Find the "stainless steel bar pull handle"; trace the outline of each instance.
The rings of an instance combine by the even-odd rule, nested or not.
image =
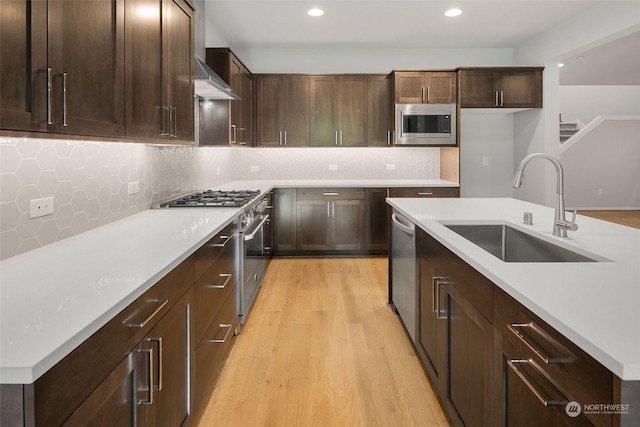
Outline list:
[[[67,110],[67,73],[63,71],[62,76],[62,99],[63,119],[62,124],[65,128],[66,127],[68,126],[67,117],[68,117]]]
[[[148,338],[147,341],[150,342],[156,342],[158,346],[158,360],[157,367],[158,371],[157,380],[157,385],[153,385],[153,381],[150,381],[153,391],[162,391],[163,383],[163,340],[161,336],[157,338]]]
[[[336,146],[339,145],[338,142],[338,132],[336,129],[335,134],[335,144]]]
[[[430,100],[430,88],[428,85],[426,88],[426,92],[427,96],[426,97],[426,101],[429,102]]]
[[[47,125],[53,125],[52,116],[52,87],[53,83],[52,78],[52,69],[47,67]]]
[[[421,99],[423,103],[426,101],[425,96],[425,88],[423,85],[421,88]]]
[[[387,131],[387,145],[391,145],[391,131]]]
[[[166,299],[162,301],[157,300],[152,303],[159,304],[155,310],[148,316],[140,322],[124,322],[128,327],[137,328],[143,328],[164,308],[170,300]]]
[[[287,143],[287,132],[285,129],[284,134],[284,144],[286,147]]]
[[[522,342],[546,364],[553,363],[567,363],[573,360],[573,355],[559,343],[554,340],[533,323],[513,323],[507,324],[507,328]],[[531,334],[535,334],[543,340],[549,342],[551,346],[564,354],[560,356],[551,356],[537,344],[536,340],[531,337]]]
[[[214,338],[208,341],[212,343],[224,343],[228,337],[229,334],[234,325],[231,324],[219,324],[218,329],[216,332],[216,336],[219,330],[225,328],[227,329],[225,334],[223,338],[221,339],[216,339]]]
[[[446,277],[433,277],[433,305],[432,303],[434,313],[436,313],[436,318],[439,320],[447,320],[447,313],[441,309],[440,302],[440,287],[444,285],[448,285],[449,283]],[[444,315],[441,314],[444,313]]]
[[[172,137],[171,130],[171,106],[166,106],[162,105],[161,124],[161,131],[160,136],[168,137]]]
[[[504,107],[504,91],[500,91],[500,106],[503,107]]]
[[[222,241],[219,243],[214,243],[209,245],[209,246],[214,247],[224,247],[233,237],[233,235],[220,235],[219,237]]]
[[[140,353],[147,353],[148,357],[148,382],[146,386],[141,390],[147,392],[147,399],[138,399],[137,404],[149,405],[153,404],[153,373],[154,369],[153,364],[153,348],[149,348],[147,349],[138,349],[137,352]]]
[[[545,396],[541,390],[534,383],[532,379],[524,371],[519,368],[520,365],[525,365],[530,366],[539,374],[540,378],[548,382],[549,382],[532,361],[519,359],[512,359],[507,360],[507,364],[534,395],[544,406],[565,406],[569,401],[558,390],[558,393],[563,399],[555,399]]]
[[[499,91],[495,91],[495,106],[498,107],[499,105]]]
[[[219,276],[221,278],[225,278],[225,279],[222,284],[213,284],[205,286],[206,288],[217,289],[224,289],[230,280],[232,276],[232,274],[226,273],[220,273]]]
[[[237,128],[235,124],[233,124],[231,125],[232,129],[232,139],[231,143],[236,143],[237,141]]]
[[[279,131],[279,146],[282,146],[283,145],[282,132],[283,131]]]
[[[177,107],[173,106],[170,106],[170,111],[169,109],[170,117],[170,126],[172,123],[172,128],[170,128],[171,135],[174,139],[177,135]]]
[[[337,192],[323,192],[323,196],[337,196],[340,194]]]
[[[418,192],[417,195],[419,196],[428,197],[433,196],[433,193],[431,192]]]

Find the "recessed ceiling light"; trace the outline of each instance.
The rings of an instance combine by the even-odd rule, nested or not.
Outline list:
[[[311,16],[316,17],[322,16],[324,13],[324,11],[320,9],[316,8],[312,8],[314,9],[310,9],[307,13]]]
[[[450,9],[445,12],[445,16],[452,17],[458,16],[463,12],[459,9],[453,8],[454,9]]]

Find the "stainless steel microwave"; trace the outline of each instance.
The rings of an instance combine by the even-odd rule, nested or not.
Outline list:
[[[396,104],[396,111],[395,120],[396,124],[395,141],[395,145],[420,145],[443,146],[456,146],[456,104]]]

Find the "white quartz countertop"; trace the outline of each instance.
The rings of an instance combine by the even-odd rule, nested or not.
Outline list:
[[[28,384],[33,382],[194,252],[240,214],[240,208],[189,208],[148,210],[112,223],[5,260],[0,263],[0,383]]]
[[[152,209],[5,260],[0,262],[0,383],[27,384],[32,383],[201,246],[242,212],[237,208],[190,208],[186,209]],[[239,189],[259,190],[263,193],[277,187],[459,187],[457,183],[440,180],[249,180],[229,182],[214,189]]]
[[[389,198],[388,203],[486,277],[560,332],[623,380],[634,381],[640,380],[640,230],[578,215],[576,222],[580,228],[565,238],[552,236],[553,209],[513,199],[407,199]],[[493,223],[506,224],[583,254],[594,256],[603,262],[571,263],[508,263],[500,260],[444,226],[448,223]],[[522,225],[524,211],[533,213],[534,226]]]

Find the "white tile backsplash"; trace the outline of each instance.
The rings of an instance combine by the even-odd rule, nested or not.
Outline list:
[[[83,232],[150,208],[151,204],[176,194],[197,189],[211,188],[232,180],[253,179],[386,179],[440,178],[439,148],[264,148],[165,146],[114,142],[72,141],[61,139],[16,138],[0,137],[0,259],[7,258]],[[54,196],[55,214],[33,219],[29,219],[29,201],[34,198]],[[128,182],[139,181],[139,194],[128,195]],[[386,164],[396,164],[395,170],[387,170]],[[337,170],[329,170],[329,165],[337,165]],[[251,166],[257,166],[259,171],[251,171]]]

